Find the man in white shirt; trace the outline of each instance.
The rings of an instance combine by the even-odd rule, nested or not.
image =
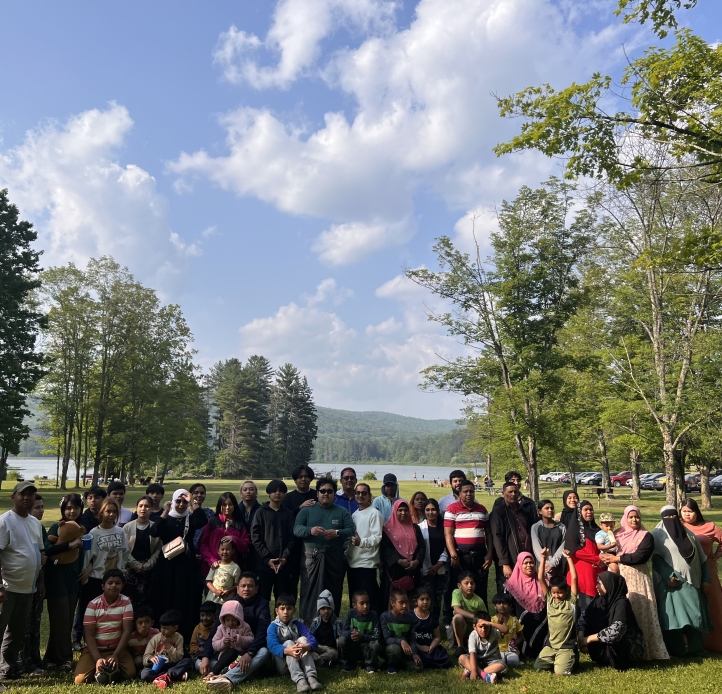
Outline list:
[[[33,482],[19,482],[12,491],[13,508],[0,516],[0,569],[2,576],[2,585],[0,589],[0,601],[2,608],[0,615],[0,634],[4,634],[0,655],[0,680],[18,678],[17,665],[18,655],[23,646],[35,589],[42,596],[45,590],[41,572],[44,556],[40,554],[43,548],[42,527],[40,521],[29,513],[34,505],[37,490]],[[0,683],[0,691],[5,691],[6,687]]]
[[[380,544],[382,537],[384,520],[380,512],[371,505],[372,498],[369,485],[363,482],[356,484],[355,495],[358,508],[352,515],[356,529],[356,534],[352,537],[347,553],[348,568],[347,572],[349,595],[350,600],[355,592],[360,590],[368,592],[372,611],[382,612],[381,598],[377,575],[377,568],[380,562]]]
[[[115,500],[120,505],[120,513],[116,525],[121,528],[132,520],[132,511],[123,507],[126,491],[125,485],[120,480],[115,480],[110,482],[107,489],[108,497]]]

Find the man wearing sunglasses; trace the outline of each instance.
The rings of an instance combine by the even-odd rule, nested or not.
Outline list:
[[[355,470],[350,467],[342,469],[340,478],[341,488],[336,492],[335,499],[335,503],[346,509],[352,516],[359,507],[355,495],[355,489],[357,481],[357,476]]]
[[[293,535],[303,540],[305,553],[301,562],[301,594],[300,617],[307,625],[317,616],[317,598],[324,589],[328,589],[332,594],[335,605],[341,607],[344,573],[344,544],[351,540],[355,532],[354,522],[346,509],[334,503],[337,487],[336,481],[324,477],[317,481],[316,488],[318,496],[318,504],[301,508],[296,518]]]
[[[377,568],[380,561],[380,544],[382,537],[384,520],[380,512],[371,505],[372,499],[371,491],[368,484],[361,482],[356,485],[355,493],[358,504],[358,509],[352,516],[356,529],[347,553],[348,568],[347,573],[350,599],[356,591],[368,591],[372,611],[379,613],[383,612],[377,574]]]

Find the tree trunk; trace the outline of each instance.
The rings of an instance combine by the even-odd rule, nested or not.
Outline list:
[[[700,478],[701,510],[712,510],[710,483],[710,461],[705,458],[698,465],[700,476]]]
[[[665,491],[666,503],[677,508],[677,490],[677,472],[673,442],[671,435],[666,429],[662,429],[663,447],[663,452],[665,467],[666,482]]]
[[[640,451],[633,448],[630,451],[630,466],[632,474],[632,480],[633,482],[632,487],[631,500],[639,500],[641,495],[641,491],[639,475],[640,465]]]
[[[611,484],[610,482],[609,459],[608,459],[606,443],[603,430],[598,428],[597,433],[598,447],[600,452],[602,471],[602,486],[605,490],[610,488]]]
[[[7,462],[9,455],[9,449],[4,447],[0,447],[0,486],[6,478],[7,474]]]
[[[527,436],[528,456],[528,463],[527,467],[529,483],[529,497],[535,501],[539,501],[538,474],[537,451],[536,438],[533,436]]]
[[[58,444],[56,464],[56,488],[58,488],[60,481],[60,463],[61,451],[60,444]]]
[[[685,468],[686,452],[685,450],[675,449],[674,454],[676,477],[676,493],[675,506],[678,510],[686,498]]]
[[[492,479],[492,461],[491,454],[487,453],[486,457],[486,461],[487,469],[486,473],[489,478]]]

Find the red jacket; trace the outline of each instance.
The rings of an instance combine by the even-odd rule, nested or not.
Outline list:
[[[597,577],[602,571],[606,570],[606,566],[599,560],[600,552],[595,542],[587,538],[584,547],[573,554],[572,557],[578,576],[578,586],[579,592],[592,597],[597,597]],[[567,576],[567,583],[571,586],[571,577],[568,571]],[[598,566],[601,562],[602,566]]]
[[[213,516],[203,529],[198,544],[199,550],[202,558],[201,575],[205,579],[212,564],[219,560],[218,547],[221,540],[224,536],[232,536],[235,550],[234,562],[244,568],[244,557],[250,546],[250,540],[244,524],[225,523],[217,516]]]

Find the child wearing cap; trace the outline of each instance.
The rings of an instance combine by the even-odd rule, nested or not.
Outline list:
[[[335,614],[335,605],[334,600],[329,590],[325,590],[318,596],[317,603],[318,616],[311,623],[309,630],[318,643],[317,650],[310,653],[317,664],[332,667],[335,662],[339,660],[341,647],[340,642],[343,629],[343,623]]]
[[[600,513],[599,522],[601,529],[595,534],[595,541],[599,550],[606,553],[612,554],[616,554],[617,545],[614,533],[615,520],[613,514],[609,512]],[[619,573],[619,564],[615,562],[610,562],[607,566],[607,570],[615,573]]]

